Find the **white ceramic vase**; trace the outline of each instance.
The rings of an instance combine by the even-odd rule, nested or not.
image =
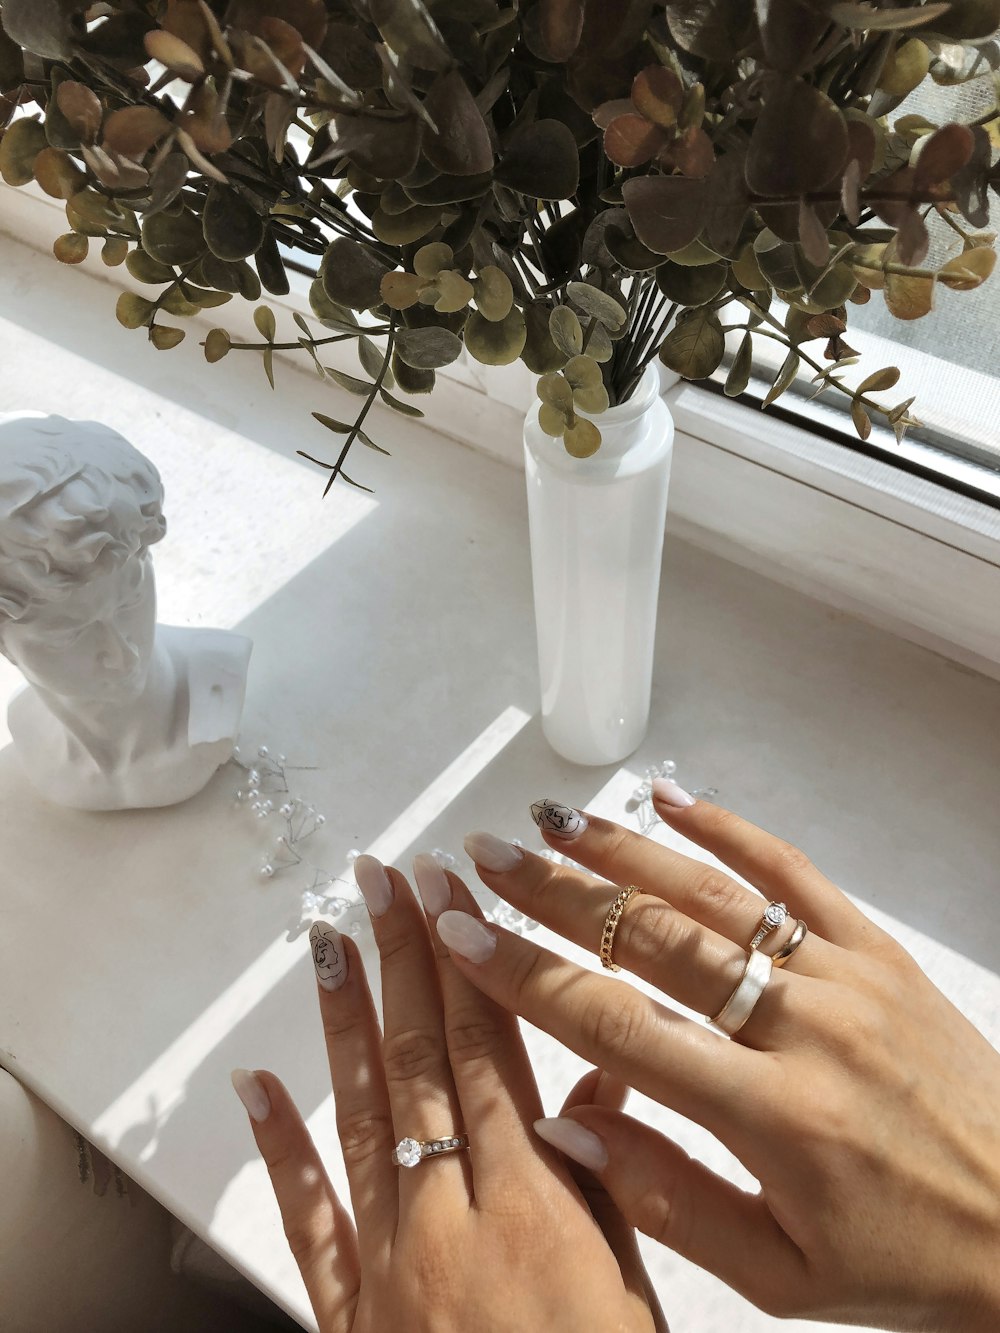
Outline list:
[[[527,414],[524,436],[530,536],[544,734],[557,753],[574,763],[596,765],[618,762],[637,749],[646,732],[649,714],[660,571],[674,430],[672,417],[661,397],[658,367],[648,366],[631,400],[591,417],[603,435],[599,452],[587,459],[571,458],[561,440],[546,435],[539,426],[537,403]]]

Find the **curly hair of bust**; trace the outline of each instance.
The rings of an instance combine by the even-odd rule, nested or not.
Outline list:
[[[163,490],[159,474],[150,462],[123,437],[104,425],[54,416],[23,416],[0,421],[0,622],[28,620],[48,605],[66,599],[80,584],[105,575],[162,538],[167,528],[162,512]]]

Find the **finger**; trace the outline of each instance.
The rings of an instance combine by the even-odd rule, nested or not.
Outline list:
[[[625,1286],[653,1316],[655,1333],[670,1333],[659,1299],[641,1256],[634,1227],[626,1220],[596,1174],[570,1157],[566,1157],[566,1163],[575,1182],[618,1262]],[[631,1091],[625,1083],[596,1067],[582,1076],[567,1096],[559,1115],[564,1118],[574,1107],[598,1106],[621,1112]]]
[[[673,782],[658,778],[653,785],[653,806],[664,821],[707,850],[768,897],[785,901],[795,916],[803,918],[813,934],[846,948],[863,948],[878,928],[793,845],[768,833],[728,810],[703,800],[686,805],[681,802],[687,794]],[[793,957],[805,959],[807,939]]]
[[[364,854],[355,861],[355,875],[370,913],[381,962],[383,1024],[382,1056],[396,1140],[407,1136],[419,1141],[448,1137],[465,1132],[448,1053],[442,1000],[434,955],[425,917],[403,873],[385,867],[373,857]],[[471,1180],[465,1153],[453,1153],[414,1169],[398,1168],[401,1207],[417,1193],[446,1186],[460,1190],[464,1199],[471,1204]]]
[[[745,949],[759,926],[765,906],[760,897],[720,869],[684,855],[610,821],[548,802],[536,802],[531,810],[547,842],[597,874],[620,886],[633,884],[668,903],[689,918]],[[826,976],[837,961],[821,939],[814,936],[807,950],[804,945],[796,951],[793,971],[807,971]],[[773,953],[791,935],[795,922],[790,921],[767,940],[763,951]],[[793,916],[803,915],[793,893],[786,900]]]
[[[643,892],[633,894],[619,916],[612,947],[614,963],[651,983],[689,1009],[710,1016],[718,1013],[740,982],[748,958],[745,949],[695,921],[658,896]],[[487,834],[477,833],[466,838],[466,848],[476,861],[481,878],[500,896],[526,914],[588,950],[598,953],[604,926],[617,891],[614,885],[524,851],[512,869],[493,873],[481,865],[483,856],[499,865],[501,848],[520,851]],[[782,989],[790,982],[776,973],[740,1039],[752,1044],[781,1042],[785,1037],[787,1020],[794,1021],[794,1008],[780,1003]]]
[[[595,1173],[629,1224],[726,1282],[747,1299],[773,1313],[790,1312],[802,1304],[808,1276],[804,1256],[780,1227],[761,1196],[748,1194],[709,1170],[661,1134],[633,1118],[605,1108],[575,1107],[566,1117],[538,1122],[535,1128],[546,1141]]]
[[[325,1333],[348,1333],[352,1324],[360,1286],[360,1263],[356,1233],[350,1215],[338,1199],[307,1128],[282,1083],[267,1071],[235,1070],[232,1076],[233,1085],[247,1111],[256,1143],[267,1167],[288,1242],[299,1269],[318,1323]]]
[[[488,1206],[492,1195],[509,1191],[511,1171],[523,1164],[527,1170],[537,1171],[537,1138],[531,1126],[542,1112],[539,1092],[515,1016],[477,988],[455,964],[434,930],[433,937],[443,998],[448,1052],[466,1129],[470,1136],[473,1186],[477,1201]],[[454,874],[447,874],[432,856],[421,855],[414,859],[414,875],[427,915],[432,923],[445,911],[456,907],[482,921],[480,908],[464,883]]]
[[[614,979],[598,976],[521,937],[481,922],[464,913],[450,910],[438,917],[437,930],[456,967],[490,997],[636,1089],[713,1130],[723,1140],[740,1118],[750,1090],[765,1082],[766,1067],[760,1054],[720,1037]]]
[[[381,1055],[381,1034],[361,957],[354,942],[340,935],[331,924],[317,920],[310,930],[310,939],[319,990],[319,1001],[336,1109],[336,1119],[359,1236],[360,1249],[367,1266],[387,1257],[398,1223],[398,1184],[392,1163],[393,1127]]]

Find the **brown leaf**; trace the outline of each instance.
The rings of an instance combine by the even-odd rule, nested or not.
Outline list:
[[[637,236],[643,244],[656,253],[664,255],[683,248],[700,234],[704,220],[702,211],[707,195],[705,180],[676,176],[639,176],[625,182],[621,193]]]
[[[846,121],[835,103],[823,93],[800,78],[773,76],[766,86],[763,108],[755,124],[746,161],[746,180],[751,191],[766,197],[794,196],[818,191],[832,179],[839,177],[847,158],[849,142]]]
[[[553,119],[542,119],[519,129],[505,146],[495,172],[497,181],[518,192],[534,198],[557,200],[571,198],[578,188],[580,175],[579,150],[571,130],[565,125]]]
[[[650,160],[666,142],[666,135],[661,127],[652,123],[643,116],[634,112],[616,117],[605,130],[604,145],[606,155],[613,162],[622,167],[637,167]]]
[[[707,133],[701,127],[691,127],[677,135],[659,155],[660,162],[674,167],[687,177],[706,177],[711,173],[716,161],[714,146]]]
[[[851,412],[852,420],[858,435],[862,440],[867,440],[871,432],[871,420],[863,405],[858,398],[852,402]]]
[[[827,233],[815,210],[804,197],[800,200],[799,213],[799,237],[806,259],[817,267],[825,266],[830,256],[830,247]]]
[[[630,98],[617,98],[601,104],[592,112],[592,119],[599,128],[606,129],[611,122],[621,115],[630,115],[635,113],[635,106]]]
[[[111,113],[104,128],[104,147],[137,161],[171,129],[171,122],[155,108],[143,105],[122,108]]]
[[[894,386],[900,380],[900,370],[896,367],[887,367],[871,374],[860,383],[855,392],[860,395],[886,391]]]
[[[538,32],[547,53],[547,58],[555,63],[566,63],[579,45],[584,23],[584,0],[540,0],[538,7]]]
[[[437,134],[425,133],[424,150],[428,159],[439,171],[452,175],[473,175],[488,171],[493,167],[494,155],[488,131],[482,115],[464,79],[458,70],[452,70],[433,83],[425,102],[426,110],[438,128]]]
[[[934,296],[934,280],[930,278],[918,277],[887,272],[884,281],[884,298],[887,307],[894,316],[900,319],[909,321],[923,317],[933,308]]]
[[[946,262],[938,273],[938,281],[947,287],[956,290],[971,290],[982,284],[992,273],[996,263],[996,255],[992,248],[981,246],[970,249]]]
[[[103,109],[100,101],[94,92],[84,84],[70,80],[66,80],[60,84],[56,92],[56,100],[60,111],[83,143],[90,144],[95,140],[101,128]]]
[[[200,56],[185,41],[162,29],[153,29],[145,34],[144,43],[148,55],[159,62],[180,78],[192,82],[204,74],[205,68]]]
[[[963,168],[971,158],[975,144],[972,130],[965,124],[951,123],[943,127],[922,141],[920,151],[914,169],[913,185],[916,192],[923,193],[931,187],[949,179]]]
[[[684,102],[684,88],[679,77],[674,71],[659,65],[652,65],[637,73],[632,85],[631,99],[637,111],[648,120],[657,125],[671,129],[676,123]]]
[[[917,208],[911,207],[906,212],[898,228],[895,245],[898,258],[901,263],[910,267],[919,267],[927,256],[930,242],[927,227]]]

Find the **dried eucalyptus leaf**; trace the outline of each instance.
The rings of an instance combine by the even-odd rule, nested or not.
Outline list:
[[[943,285],[954,290],[971,290],[981,285],[992,273],[996,263],[996,254],[992,248],[981,246],[969,249],[947,261],[938,272],[937,279]]]
[[[541,402],[557,410],[567,418],[571,416],[573,411],[573,391],[572,386],[562,374],[554,373],[548,373],[541,376],[536,385],[536,393]]]
[[[566,450],[573,458],[584,459],[593,455],[598,451],[602,438],[599,428],[592,422],[584,418],[578,418],[571,426],[567,427],[562,437]]]
[[[418,408],[395,397],[383,387],[379,392],[380,399],[394,411],[412,418],[423,418],[425,414]]]
[[[220,328],[215,328],[210,331],[204,342],[205,356],[208,362],[213,363],[223,358],[231,350],[231,341],[229,333],[225,330]]]
[[[631,100],[638,112],[650,122],[666,128],[672,128],[676,124],[684,102],[684,85],[675,70],[652,64],[638,73],[632,85]]]
[[[884,297],[887,308],[897,318],[908,321],[921,318],[932,310],[934,301],[934,279],[886,272],[884,279]]]
[[[952,5],[941,0],[912,7],[897,7],[889,6],[876,8],[869,4],[849,2],[833,4],[828,15],[832,21],[846,28],[862,31],[901,30],[928,24],[933,20],[937,20],[951,9]]]
[[[514,301],[513,287],[507,275],[496,265],[487,265],[480,270],[473,283],[475,299],[478,311],[485,319],[496,322],[505,319],[510,311]]]
[[[741,341],[729,371],[724,387],[724,394],[729,397],[737,397],[746,391],[752,370],[753,351],[752,342],[752,335],[748,330]]]
[[[205,71],[203,61],[197,52],[182,39],[162,29],[154,29],[146,33],[144,41],[146,51],[151,58],[159,62],[179,78],[191,82],[203,75]]]
[[[45,131],[38,119],[23,117],[13,122],[4,132],[0,145],[0,174],[6,184],[13,186],[27,185],[33,178],[35,162],[40,153],[49,146]]]
[[[403,183],[402,188],[413,203],[429,206],[442,206],[448,204],[480,199],[489,189],[492,182],[492,172],[485,172],[464,176],[446,175],[438,175],[424,184]]]
[[[116,318],[125,328],[135,329],[147,324],[155,312],[156,307],[153,302],[134,293],[124,292],[119,296],[116,307]]]
[[[900,380],[900,370],[895,367],[887,367],[870,375],[859,384],[855,392],[859,395],[885,391],[893,387]]]
[[[412,367],[402,360],[398,353],[394,351],[392,361],[392,372],[398,387],[404,392],[410,394],[420,393],[424,394],[429,393],[433,390],[436,378],[434,370]]]
[[[622,195],[637,237],[650,250],[663,255],[680,250],[700,234],[704,221],[703,209],[706,199],[706,186],[704,180],[675,176],[639,177],[628,180],[623,186]]]
[[[178,345],[185,337],[185,331],[176,327],[164,325],[156,325],[150,329],[149,338],[154,347],[160,350],[168,350]]]
[[[444,328],[428,326],[425,327],[398,329],[395,338],[395,349],[401,361],[418,370],[433,370],[454,362],[462,352],[462,342],[455,334]],[[400,387],[405,387],[400,379]]]
[[[89,240],[87,236],[74,232],[70,232],[57,238],[53,245],[53,253],[60,262],[66,264],[77,264],[86,259],[89,251]]]
[[[637,167],[649,161],[667,145],[668,139],[664,129],[631,110],[626,114],[620,115],[610,122],[604,134],[604,147],[607,157],[618,166],[629,168]]]
[[[419,0],[370,0],[368,7],[371,16],[387,45],[413,65],[428,70],[443,70],[448,68],[452,59],[447,45],[428,8]]]
[[[383,276],[389,271],[389,265],[369,248],[348,237],[337,237],[331,243],[324,255],[321,272],[323,290],[332,302],[351,310],[364,310],[378,305],[382,299],[380,287]]]
[[[716,298],[725,286],[727,275],[727,266],[719,262],[703,266],[684,266],[667,260],[656,269],[655,276],[657,287],[671,301],[688,308],[704,305]]]
[[[170,131],[172,123],[153,106],[130,106],[111,112],[104,126],[104,146],[137,161],[141,160],[148,151]]]
[[[276,320],[273,312],[266,304],[256,308],[253,313],[254,323],[258,331],[265,340],[273,343],[276,333]]]
[[[920,142],[918,150],[910,160],[914,167],[913,184],[914,192],[922,193],[957,174],[967,163],[972,155],[975,142],[970,126],[951,122]]]
[[[856,398],[852,403],[851,410],[852,421],[859,437],[863,440],[867,440],[871,432],[871,420],[863,404]]]
[[[879,89],[895,97],[905,97],[923,81],[930,68],[930,49],[920,38],[911,38],[893,49],[886,61],[879,81]]]
[[[326,374],[339,386],[352,394],[365,398],[374,390],[374,384],[360,379],[332,367],[325,367]]]
[[[195,262],[205,251],[205,240],[200,219],[191,212],[185,211],[177,216],[162,212],[144,218],[141,230],[143,248],[148,255],[163,264],[183,266]]]
[[[83,188],[86,183],[86,175],[66,153],[56,148],[47,147],[42,149],[35,158],[33,166],[34,178],[45,193],[52,197],[67,200]]]
[[[543,49],[535,52],[547,61],[562,64],[569,60],[579,44],[584,24],[585,0],[540,0],[538,7],[538,35]]]
[[[538,417],[539,425],[546,434],[554,438],[561,438],[565,432],[570,420],[568,413],[550,404],[543,402],[539,408]]]
[[[128,242],[125,238],[117,237],[108,237],[102,247],[102,262],[109,267],[116,267],[125,262],[129,252]]]
[[[550,308],[539,302],[526,305],[523,311],[526,327],[526,340],[520,358],[531,372],[541,375],[559,369],[567,361],[567,355],[552,340],[549,329]]]
[[[101,127],[103,115],[103,107],[97,95],[86,85],[73,80],[67,80],[60,83],[56,91],[56,99],[59,109],[75,135],[84,143],[90,144],[96,139]]]
[[[783,362],[762,404],[765,408],[771,404],[793,384],[800,366],[800,356],[794,349],[790,349]]]
[[[46,59],[55,60],[69,60],[74,55],[74,40],[82,30],[75,20],[77,15],[87,6],[77,0],[4,0],[2,15],[3,27],[9,37],[24,49]]]
[[[924,5],[919,12],[923,13],[928,9],[934,10],[933,21],[927,25],[936,33],[957,40],[971,42],[980,41],[993,35],[1000,26],[1000,0],[953,0],[947,4]]]
[[[797,196],[819,190],[842,171],[847,159],[848,141],[846,122],[840,110],[831,99],[801,78],[774,76],[767,86],[763,107],[754,127],[746,160],[746,181],[751,191],[766,197]]]
[[[753,29],[754,15],[753,4],[748,0],[671,0],[666,6],[666,16],[671,36],[682,49],[693,55],[715,61],[731,61],[749,40]]]
[[[717,314],[702,308],[681,314],[659,349],[660,360],[669,368],[688,379],[701,379],[713,374],[721,362],[725,348],[725,337]]]
[[[580,178],[579,150],[573,135],[567,126],[553,119],[542,119],[520,128],[505,147],[495,172],[496,179],[510,189],[533,198],[548,200],[569,199],[577,192]]]
[[[424,280],[417,275],[398,271],[384,274],[380,283],[380,293],[383,300],[391,309],[401,311],[412,307],[419,299]]]
[[[518,360],[526,341],[526,326],[524,317],[519,309],[513,307],[503,319],[498,321],[488,320],[477,311],[472,313],[465,327],[465,345],[471,356],[481,363],[489,365],[506,365]]]
[[[592,318],[596,319],[611,331],[616,331],[624,327],[627,317],[625,309],[615,299],[591,284],[575,281],[567,285],[567,295],[576,307]]]
[[[549,333],[552,341],[567,359],[583,352],[583,331],[578,317],[574,311],[567,306],[561,305],[554,308],[549,315]]]
[[[484,119],[464,79],[458,70],[452,70],[436,81],[427,95],[424,106],[437,127],[437,133],[425,132],[423,150],[429,161],[440,171],[451,176],[474,176],[491,171],[494,159],[493,149]]]
[[[259,214],[235,188],[216,182],[209,189],[203,212],[204,239],[212,253],[218,258],[228,262],[242,260],[255,253],[263,243],[265,232],[264,222]]]
[[[154,259],[141,248],[136,248],[129,253],[126,259],[126,267],[130,274],[139,281],[147,284],[161,286],[173,280],[176,275],[173,268]]]
[[[437,208],[414,206],[402,213],[396,214],[387,214],[381,207],[377,208],[372,216],[372,227],[379,241],[395,246],[404,246],[424,237],[438,226],[441,218],[441,210]]]

